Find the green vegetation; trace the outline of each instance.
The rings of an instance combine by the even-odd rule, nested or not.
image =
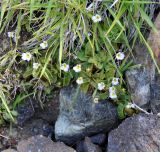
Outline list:
[[[14,108],[28,96],[33,95],[42,103],[54,88],[60,88],[77,82],[81,89],[87,92],[92,92],[94,99],[104,99],[109,98],[119,106],[119,111],[120,117],[124,117],[123,109],[130,100],[130,97],[125,88],[126,85],[123,79],[124,72],[129,68],[133,68],[131,59],[128,62],[128,57],[132,55],[132,51],[137,38],[139,38],[147,47],[153,59],[154,59],[152,51],[141,32],[141,28],[152,28],[156,30],[151,20],[151,16],[154,10],[149,10],[151,2],[135,0],[120,0],[111,7],[113,0],[109,0],[89,2],[86,0],[22,0],[22,3],[18,0],[2,0],[0,14],[0,31],[1,35],[8,37],[10,49],[4,50],[0,57],[0,100],[0,121],[2,117],[13,120],[16,115]]]

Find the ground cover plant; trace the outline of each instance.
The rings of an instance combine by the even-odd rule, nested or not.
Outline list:
[[[158,3],[150,1],[128,0],[95,0],[93,1],[81,0],[2,0],[0,14],[0,34],[8,40],[9,49],[5,45],[0,53],[0,120],[16,120],[13,118],[17,115],[14,110],[17,105],[27,97],[32,95],[40,101],[43,106],[43,102],[53,89],[60,88],[71,84],[75,84],[84,91],[92,93],[95,102],[99,102],[100,99],[110,99],[110,101],[117,105],[119,114],[121,118],[125,117],[124,109],[130,101],[130,97],[126,89],[126,84],[124,80],[124,75],[125,71],[136,66],[132,64],[130,57],[136,41],[138,39],[147,46],[150,54],[157,67],[152,51],[144,37],[141,29],[148,32],[151,28],[156,31],[152,22],[152,18],[155,7]]]

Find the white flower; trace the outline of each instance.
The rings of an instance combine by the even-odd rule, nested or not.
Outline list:
[[[127,109],[134,108],[135,108],[135,105],[131,103],[128,103],[126,106]]]
[[[83,77],[79,77],[76,81],[78,85],[79,83],[79,85],[83,83]]]
[[[69,70],[69,65],[65,63],[63,63],[60,68],[62,70],[66,72],[70,71]]]
[[[32,57],[32,55],[28,52],[24,53],[22,53],[22,60],[26,61],[30,61]]]
[[[102,20],[101,16],[97,14],[94,16],[92,16],[92,19],[94,23],[99,22]]]
[[[39,63],[33,63],[33,69],[38,69],[40,65]]]
[[[118,85],[119,83],[119,78],[113,78],[112,81],[112,85]]]
[[[81,66],[82,65],[78,64],[77,65],[73,67],[73,70],[78,73],[79,72],[81,71]]]
[[[117,97],[116,92],[112,91],[114,92],[109,92],[109,97],[112,99],[116,99]]]
[[[103,82],[99,82],[101,83],[98,83],[98,90],[103,90],[105,88],[105,84]]]
[[[13,32],[7,32],[8,37],[10,38],[14,38],[15,33]]]
[[[116,55],[117,60],[123,60],[125,56],[123,52],[118,52]]]
[[[40,44],[40,46],[42,49],[46,49],[48,46],[48,45],[47,41],[42,41],[44,42]]]
[[[109,92],[112,93],[110,92],[115,92],[116,90],[114,86],[110,87],[109,88]]]
[[[99,100],[96,96],[93,101],[95,102],[93,103],[98,103]]]

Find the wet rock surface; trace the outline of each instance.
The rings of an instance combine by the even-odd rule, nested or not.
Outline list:
[[[118,117],[116,108],[112,103],[105,101],[101,101],[98,103],[94,103],[92,97],[88,94],[86,94],[75,88],[71,86],[69,87],[63,88],[60,93],[60,114],[57,121],[56,120],[55,129],[55,136],[57,140],[63,141],[70,144],[75,142],[78,140],[87,136],[102,132],[107,132],[109,131],[118,124]]]
[[[160,118],[155,115],[148,115],[140,114],[138,115],[133,117],[127,118],[122,124],[121,123],[117,129],[113,130],[109,133],[108,142],[108,147],[106,151],[107,152],[159,152],[160,150]]]

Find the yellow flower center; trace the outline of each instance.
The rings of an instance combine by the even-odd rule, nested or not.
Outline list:
[[[96,16],[96,19],[100,19],[100,16]]]
[[[30,58],[30,54],[26,54],[26,57],[29,58]]]

